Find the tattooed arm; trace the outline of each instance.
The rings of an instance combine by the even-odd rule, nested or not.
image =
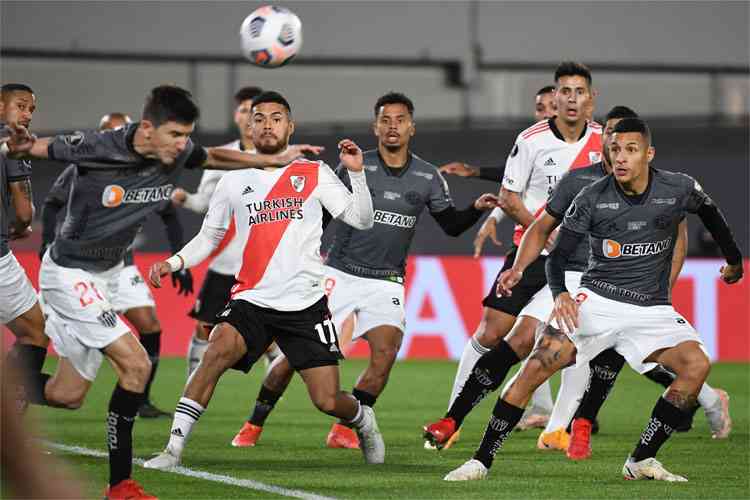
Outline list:
[[[15,218],[11,225],[11,238],[19,238],[27,235],[30,229],[34,214],[34,207],[32,197],[31,182],[31,178],[25,178],[18,181],[9,182],[9,191],[15,213]]]

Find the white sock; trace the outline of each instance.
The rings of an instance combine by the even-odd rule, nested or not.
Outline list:
[[[363,410],[361,403],[357,401],[358,406],[357,407],[357,411],[354,417],[350,420],[344,421],[344,423],[352,427],[359,429],[363,427],[365,423],[365,419],[366,415]]]
[[[701,388],[697,398],[700,405],[706,410],[712,409],[719,401],[719,396],[715,390],[706,383],[704,383]]]
[[[204,354],[208,347],[208,341],[197,338],[193,333],[187,354],[187,377],[189,378],[195,370],[202,359]]]
[[[449,401],[448,409],[450,408],[463,387],[466,381],[473,370],[474,366],[481,356],[490,350],[479,343],[473,335],[469,342],[466,344],[459,363],[455,377],[452,392]]]
[[[176,407],[167,448],[171,454],[179,458],[182,453],[193,426],[201,416],[205,409],[198,403],[188,398],[181,397]]]
[[[553,409],[553,403],[551,391],[551,387],[548,380],[536,389],[532,396],[531,403],[533,414],[549,415]]]
[[[544,431],[546,433],[553,432],[561,428],[566,428],[576,412],[589,383],[590,368],[587,362],[579,366],[566,368],[561,371],[561,383],[553,409],[550,418]]]

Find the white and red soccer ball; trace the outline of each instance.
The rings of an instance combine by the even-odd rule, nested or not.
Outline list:
[[[262,67],[278,67],[290,62],[299,51],[302,45],[302,28],[300,18],[287,8],[272,6],[264,6],[257,9],[245,18],[241,26],[240,33],[243,55],[253,64]]]

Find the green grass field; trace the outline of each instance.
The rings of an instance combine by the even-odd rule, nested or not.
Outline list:
[[[248,449],[234,449],[228,444],[240,427],[259,388],[264,367],[258,366],[248,377],[234,371],[223,376],[209,408],[195,428],[182,463],[186,467],[337,498],[663,498],[749,498],[749,447],[750,364],[716,364],[708,382],[729,391],[734,428],[729,440],[712,441],[703,412],[698,412],[692,432],[673,436],[658,456],[670,470],[688,477],[689,483],[636,482],[624,481],[620,473],[624,459],[633,448],[661,388],[625,368],[600,417],[602,431],[593,439],[593,459],[575,464],[560,453],[535,450],[537,432],[517,432],[507,441],[486,481],[446,484],[443,475],[470,457],[480,439],[495,398],[488,398],[467,420],[459,443],[442,453],[422,449],[421,425],[442,415],[456,366],[452,362],[402,362],[394,368],[389,385],[377,404],[376,413],[387,447],[386,464],[366,467],[359,451],[325,449],[324,440],[332,420],[314,410],[298,377],[267,422],[259,446]],[[112,370],[104,366],[83,408],[77,411],[42,409],[31,413],[48,440],[105,451],[104,414],[114,381]],[[250,489],[134,467],[134,477],[160,498],[252,498],[275,496]],[[171,412],[183,387],[185,374],[183,359],[167,359],[162,361],[154,388],[154,401]],[[136,421],[134,442],[136,456],[144,458],[162,449],[167,441],[171,419]],[[92,497],[100,497],[107,479],[107,460],[57,452],[86,482]],[[364,364],[360,361],[348,361],[342,366],[344,387],[348,389]]]

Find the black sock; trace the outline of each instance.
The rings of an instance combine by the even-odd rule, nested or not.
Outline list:
[[[140,341],[146,351],[151,362],[151,371],[144,392],[144,402],[150,402],[150,392],[151,386],[156,374],[160,357],[161,331],[157,331],[157,332],[145,334],[141,334]]]
[[[511,367],[521,361],[506,341],[501,339],[499,345],[487,352],[477,361],[463,387],[457,396],[446,415],[456,421],[456,428],[460,427],[464,419],[471,411],[486,395],[495,390],[501,385]]]
[[[576,412],[573,418],[585,418],[593,423],[613,386],[617,377],[624,365],[625,359],[613,349],[607,349],[592,359],[589,363],[591,369],[589,383]]]
[[[41,372],[47,353],[47,348],[43,347],[16,342],[12,347],[8,353],[9,361],[14,362],[16,365],[21,367],[29,373],[36,373]]]
[[[656,367],[648,372],[644,373],[644,376],[656,383],[661,385],[667,389],[673,382],[675,378],[675,375],[660,365],[657,365]]]
[[[364,406],[374,407],[378,396],[373,395],[370,393],[354,388],[352,391],[352,395]]]
[[[640,461],[647,458],[655,457],[659,449],[671,435],[676,427],[687,418],[688,412],[681,410],[662,397],[660,397],[657,401],[645,430],[643,432],[632,456],[635,461]]]
[[[47,382],[51,377],[50,375],[42,373],[31,374],[29,381],[25,387],[25,393],[27,401],[31,404],[47,406],[48,404],[45,395],[45,386]]]
[[[109,454],[109,462],[110,474],[109,483],[112,487],[121,481],[131,477],[132,465],[132,429],[137,411],[143,400],[143,393],[137,393],[125,390],[117,384],[110,399],[106,424],[107,432],[107,442]]]
[[[256,400],[255,406],[249,419],[247,420],[252,424],[258,426],[263,426],[265,421],[282,395],[282,393],[275,392],[262,385]]]
[[[492,465],[495,455],[516,426],[523,414],[524,409],[512,405],[499,398],[496,404],[487,426],[480,445],[473,457],[481,462],[489,469]]]

